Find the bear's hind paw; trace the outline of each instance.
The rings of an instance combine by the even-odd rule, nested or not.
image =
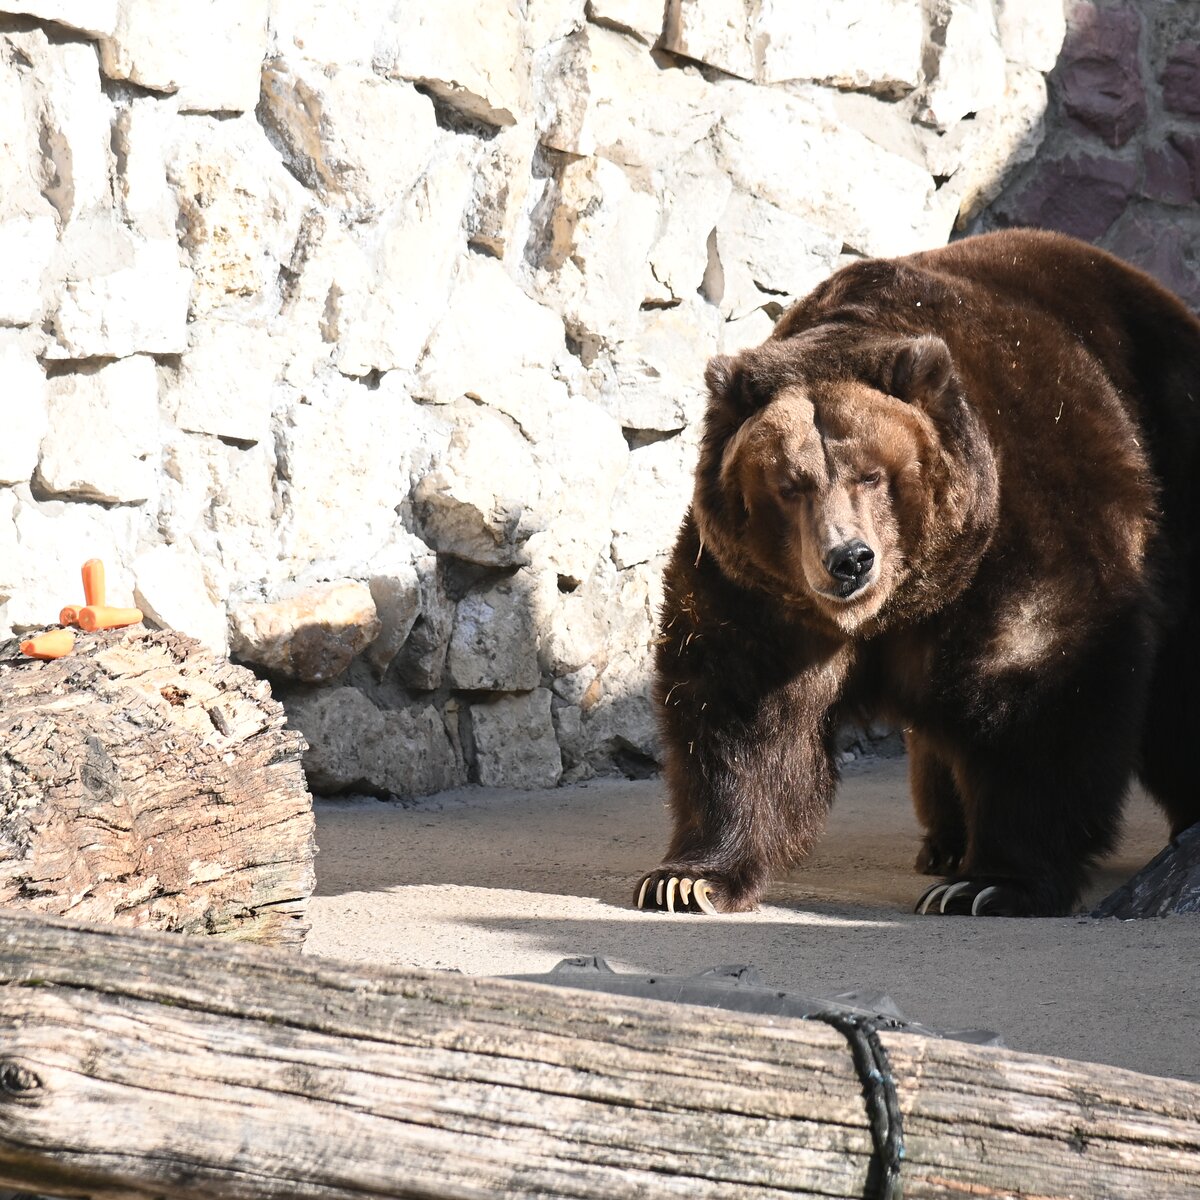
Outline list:
[[[642,879],[636,898],[636,908],[672,912],[701,912],[711,915],[718,915],[718,910],[709,898],[714,885],[708,879],[660,872],[655,872]]]

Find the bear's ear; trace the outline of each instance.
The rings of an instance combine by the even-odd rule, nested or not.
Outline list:
[[[949,386],[953,372],[953,365],[949,349],[943,340],[933,335],[923,336],[899,343],[889,366],[885,363],[884,376],[885,389],[891,394],[910,403],[927,404],[940,398]]]
[[[718,401],[726,398],[733,382],[734,372],[734,360],[731,356],[719,355],[710,359],[706,367],[704,376],[706,384],[713,399]]]

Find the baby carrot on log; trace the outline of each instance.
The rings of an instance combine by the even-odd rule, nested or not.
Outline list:
[[[51,631],[20,643],[20,650],[26,656],[42,659],[52,659],[65,656],[70,653],[74,645],[74,636],[68,628]]]
[[[83,587],[86,605],[96,607],[104,606],[106,602],[105,572],[102,560],[95,558],[86,561],[83,565],[81,570]]]
[[[89,606],[82,607],[79,613],[79,623],[82,629],[88,632],[104,629],[115,628],[135,624],[141,621],[143,617],[141,610],[134,608],[119,608],[104,606]]]

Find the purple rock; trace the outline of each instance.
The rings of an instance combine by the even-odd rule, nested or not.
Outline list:
[[[1145,90],[1141,76],[1138,49],[1141,25],[1137,12],[1130,9],[1097,9],[1092,3],[1077,3],[1069,12],[1067,37],[1054,75],[1066,113],[1071,121],[1116,147],[1123,145],[1145,120],[1147,112]]]
[[[1056,230],[1088,240],[1099,239],[1121,214],[1132,197],[1138,181],[1138,164],[1097,155],[1079,155],[1044,162],[1031,182],[1015,196],[1001,203],[1002,215],[1010,223]]]
[[[1187,265],[1185,258],[1185,240],[1182,230],[1165,218],[1155,219],[1147,215],[1137,214],[1123,222],[1108,246],[1111,251],[1144,270],[1163,285],[1187,300],[1191,300],[1200,289],[1200,278]]]
[[[1144,175],[1141,194],[1146,198],[1174,205],[1189,204],[1193,195],[1192,166],[1180,151],[1169,141],[1157,149],[1147,149],[1144,155]]]
[[[1165,68],[1160,78],[1164,106],[1170,112],[1200,117],[1200,42],[1184,42],[1173,49],[1168,56]]]

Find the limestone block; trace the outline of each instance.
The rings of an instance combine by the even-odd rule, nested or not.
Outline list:
[[[7,215],[3,210],[4,197],[0,194],[0,262],[4,262],[4,270],[0,274],[0,325],[27,325],[37,322],[42,315],[45,304],[43,285],[57,247],[56,222],[48,204],[42,213]]]
[[[277,598],[263,602],[241,601],[230,605],[230,631],[231,653],[241,660],[288,677],[311,683],[326,682],[344,673],[355,656],[374,640],[381,628],[369,586],[351,579],[303,586],[295,585],[284,589]]]
[[[1115,147],[1122,146],[1147,119],[1146,90],[1141,75],[1140,50],[1141,17],[1135,7],[1101,8],[1085,1],[1072,5],[1070,24],[1057,67],[1057,82],[1064,110],[1071,122]]]
[[[77,370],[49,380],[49,430],[42,443],[36,478],[41,489],[51,496],[124,504],[143,502],[154,494],[159,442],[158,419],[158,386],[153,360],[141,354],[105,364],[85,363]]]
[[[456,605],[445,589],[442,569],[433,553],[413,561],[418,577],[420,611],[391,668],[391,673],[399,683],[414,690],[429,691],[442,686],[448,648],[453,629]]]
[[[422,84],[452,108],[490,125],[512,125],[529,106],[529,90],[521,15],[515,0],[480,5],[471,0],[442,0],[435,6],[420,0],[395,0],[391,13],[393,36],[382,62],[388,75]]]
[[[1056,64],[1067,29],[1063,0],[993,0],[1001,45],[1008,61],[1046,73],[1052,70]]]
[[[139,555],[132,564],[135,580],[134,602],[148,618],[162,627],[178,630],[193,636],[219,654],[227,652],[226,604],[214,594],[200,557],[191,546],[178,544],[157,546]]]
[[[636,449],[631,453],[628,467],[612,507],[613,538],[612,543],[612,560],[621,569],[649,561],[669,551],[691,500],[698,445],[694,436],[680,435]]]
[[[559,575],[572,579],[587,578],[599,555],[606,552],[611,536],[610,505],[629,458],[629,450],[618,421],[598,405],[578,395],[569,394],[553,409],[549,430],[532,449],[542,480],[545,529],[536,535],[547,566]],[[528,548],[533,552],[533,537]]]
[[[117,113],[111,130],[114,154],[113,193],[119,215],[125,224],[148,239],[175,238],[179,207],[175,192],[167,183],[166,164],[168,149],[178,120],[170,104],[159,98],[135,97]]]
[[[719,219],[704,291],[729,319],[739,319],[771,302],[787,306],[829,275],[841,248],[841,238],[764,200],[736,191]]]
[[[990,109],[1002,101],[1005,93],[1005,55],[1000,43],[992,0],[938,0],[935,10],[932,76],[924,91],[919,111],[921,120],[941,130],[952,129],[965,115]]]
[[[44,354],[52,359],[120,358],[135,354],[179,354],[187,349],[187,312],[192,273],[180,264],[178,248],[173,240],[145,241],[116,229],[102,230],[92,225],[79,239],[79,244],[94,231],[106,240],[112,255],[94,259],[70,256],[66,275],[49,322],[53,337]]]
[[[728,355],[734,355],[745,349],[759,345],[769,337],[776,321],[762,309],[758,309],[743,318],[726,322],[722,328],[718,353]]]
[[[467,774],[450,740],[440,714],[432,707],[414,711],[381,711],[358,688],[338,686],[284,699],[289,723],[303,734],[310,746],[302,761],[310,787],[317,792],[337,793],[351,789],[406,798],[429,794],[465,783]]]
[[[0,378],[3,382],[3,400],[0,407],[3,413],[3,435],[0,439],[0,484],[27,482],[32,476],[38,461],[40,443],[48,428],[48,404],[46,375],[34,354],[34,348],[28,339],[12,330],[0,329]]]
[[[2,38],[25,66],[37,100],[26,109],[26,120],[32,119],[41,154],[41,189],[64,224],[83,211],[105,208],[111,203],[109,138],[112,106],[103,94],[95,47],[77,42],[52,42],[41,28],[9,33]]]
[[[582,28],[586,20],[586,9],[588,0],[525,0],[524,9],[525,22],[524,29],[525,44],[535,55],[533,73],[536,78],[541,72],[537,54],[550,44],[559,42]]]
[[[130,565],[143,517],[137,508],[125,505],[110,506],[53,500],[34,500],[27,485],[20,485],[9,493],[0,492],[0,595],[8,596],[7,619],[13,627],[24,629],[54,623],[62,606],[81,598],[80,565],[90,557],[100,557],[105,563],[108,595],[120,604],[133,597],[133,580]],[[11,497],[10,512],[5,513],[3,496]]]
[[[581,580],[566,580],[549,566],[535,541],[531,538],[532,582],[529,599],[535,615],[538,634],[538,653],[541,669],[552,680],[555,691],[559,690],[562,677],[575,674],[589,667],[595,672],[594,663],[604,663],[607,631],[605,624],[606,589],[615,574],[611,562],[604,564],[594,561],[592,570]]]
[[[658,731],[649,692],[648,652],[644,647],[638,654],[620,654],[599,674],[585,695],[579,740],[573,750],[595,770],[606,773],[619,772],[628,776],[646,778],[656,772],[659,753]]]
[[[531,450],[509,418],[466,401],[451,406],[455,423],[446,455],[417,485],[414,500],[422,538],[439,552],[493,567],[519,565],[525,560],[523,542],[544,524],[539,474]]]
[[[668,0],[664,48],[711,65],[739,78],[762,83],[809,79],[890,94],[902,94],[920,83],[924,26],[921,0],[827,0],[798,4],[782,0]]]
[[[717,350],[722,321],[719,309],[695,297],[677,307],[641,312],[626,338],[616,345],[610,358],[605,361],[597,402],[626,429],[675,432],[699,417],[707,400],[703,382],[704,364]]]
[[[276,58],[263,65],[261,116],[283,145],[292,171],[325,200],[367,210],[380,210],[409,189],[423,173],[439,136],[432,102],[407,83],[383,79],[365,66],[317,66],[302,59]]]
[[[727,73],[751,81],[758,77],[759,57],[755,43],[756,31],[754,17],[758,10],[758,0],[667,0],[663,47],[671,52],[714,66]]]
[[[270,52],[289,58],[301,56],[320,64],[370,66],[373,60],[386,51],[390,29],[390,5],[382,5],[376,0],[293,0],[269,0],[268,28]]]
[[[527,572],[520,572],[480,592],[467,595],[458,602],[446,665],[448,681],[452,687],[466,690],[503,691],[524,691],[536,687],[540,678],[537,640]]]
[[[715,137],[719,164],[728,171],[737,187],[824,228],[861,254],[880,256],[898,255],[946,243],[955,214],[936,205],[933,180],[925,170],[877,145],[857,131],[838,126],[830,114],[808,98],[776,90],[729,83],[724,87],[725,109]]]
[[[790,0],[761,0],[753,27],[753,44],[761,56],[754,79],[769,84],[792,80],[818,80],[839,86],[896,95],[910,91],[921,82],[922,48],[925,32],[921,0],[813,0],[799,5]]]
[[[111,35],[116,30],[120,0],[4,0],[4,13],[23,14],[73,29],[92,37]]]
[[[281,486],[282,513],[275,526],[281,553],[299,564],[321,563],[326,574],[352,574],[390,541],[400,522],[397,510],[407,502],[415,478],[427,473],[433,458],[443,458],[450,441],[449,423],[441,413],[415,404],[402,391],[372,390],[332,372],[316,379],[279,413],[277,435],[278,472]]]
[[[387,560],[381,556],[372,562],[368,584],[380,623],[380,632],[367,649],[367,656],[381,677],[386,672],[406,642],[421,613],[421,596],[420,579],[410,551],[408,556]]]
[[[664,0],[588,0],[587,11],[589,20],[630,33],[649,46],[653,46],[662,35],[664,24]]]
[[[341,264],[329,297],[328,339],[338,344],[338,368],[349,376],[365,376],[372,370],[413,369],[453,287],[455,264],[463,248],[462,225],[474,184],[473,167],[477,152],[472,139],[452,139],[440,146],[426,173],[372,231],[370,243],[359,248]]]
[[[507,274],[497,259],[472,254],[462,263],[448,304],[426,345],[415,387],[420,398],[444,405],[466,395],[508,414],[532,441],[546,437],[554,409],[565,395],[565,385],[553,378],[552,370],[566,355],[563,322],[556,313],[527,296]]]
[[[659,199],[660,231],[649,254],[649,261],[654,278],[663,288],[662,298],[681,300],[695,296],[704,280],[712,250],[710,237],[727,205],[732,187],[727,175],[716,167],[710,146],[702,143],[662,169],[656,177]]]
[[[717,98],[693,68],[661,68],[643,45],[615,31],[591,24],[562,43],[561,58],[543,77],[537,116],[542,144],[580,156],[596,155],[628,166],[654,168],[676,157],[709,134],[718,117]]]
[[[277,582],[288,569],[280,560],[276,533],[275,450],[270,441],[247,448],[227,444],[213,437],[178,432],[164,446],[158,490],[157,531],[168,543],[189,542],[202,550],[215,587],[222,575],[228,580]]]
[[[266,52],[268,0],[213,0],[201,5],[188,0],[157,0],[153,5],[136,0],[119,0],[117,20],[111,35],[100,39],[101,60],[104,72],[110,79],[127,80],[152,91],[177,93],[182,112],[240,112],[254,109],[259,97],[259,70]]]
[[[167,178],[175,193],[179,211],[180,241],[189,255],[195,278],[190,308],[195,317],[229,306],[244,314],[269,307],[277,301],[280,262],[287,262],[298,235],[302,216],[311,201],[303,186],[290,174],[251,113],[242,118],[228,119],[194,116],[179,124],[180,131],[168,154]]]
[[[177,371],[163,371],[163,409],[182,430],[252,443],[269,438],[274,379],[277,374],[276,350],[264,328],[210,317],[198,320],[189,325],[189,345]]]
[[[486,704],[470,705],[470,717],[476,755],[475,766],[479,783],[485,786],[500,786],[531,789],[556,787],[562,773],[562,763],[551,716],[551,692],[547,689],[538,689],[527,693],[501,697]]]
[[[526,205],[531,189],[537,143],[536,132],[528,122],[500,130],[480,147],[480,155],[475,172],[472,194],[465,218],[465,227],[470,246],[481,249],[503,259],[512,245],[521,243],[527,224]]]
[[[639,186],[620,167],[601,158],[570,160],[560,172],[547,207],[549,212],[540,259],[539,295],[562,314],[568,329],[578,340],[591,342],[620,337],[629,323],[636,320],[643,297],[661,294],[661,286],[654,279],[647,264],[650,249],[658,237],[660,223],[657,198]]]
[[[964,120],[930,146],[927,161],[930,173],[948,178],[942,190],[957,197],[959,205],[959,228],[997,197],[1016,167],[1034,157],[1044,141],[1047,92],[1045,78],[1037,69],[1012,65],[1007,73],[1005,98],[1001,103],[969,120]]]

